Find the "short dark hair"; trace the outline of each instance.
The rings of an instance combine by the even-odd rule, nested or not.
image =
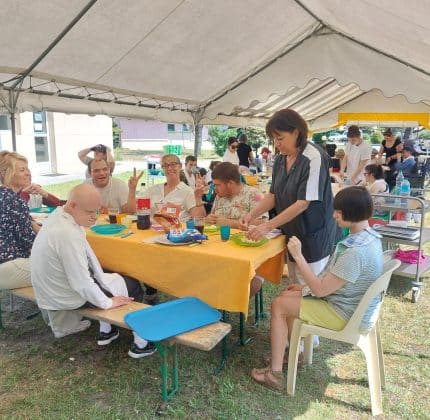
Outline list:
[[[248,139],[246,134],[245,133],[241,133],[239,137],[238,136],[238,141],[241,143],[247,143]]]
[[[199,168],[198,170],[201,177],[203,177],[207,174],[207,170],[206,169],[202,167],[203,168]]]
[[[219,180],[225,183],[229,181],[233,181],[238,184],[240,183],[240,175],[239,170],[237,166],[229,162],[222,162],[214,168],[211,174],[213,180]]]
[[[347,138],[350,138],[361,137],[361,133],[359,127],[355,125],[351,125],[348,129],[347,134]]]
[[[415,150],[410,146],[404,146],[402,150],[402,151],[406,151],[412,154],[416,153],[415,152]]]
[[[365,171],[370,174],[376,179],[383,179],[384,177],[384,171],[381,165],[379,164],[370,164],[365,167]]]
[[[372,197],[365,187],[357,186],[353,186],[342,189],[338,192],[334,198],[333,206],[335,210],[341,211],[343,220],[350,222],[359,222],[367,220],[373,215],[373,209],[374,209]]]
[[[273,138],[273,135],[281,132],[285,132],[292,133],[296,128],[299,133],[297,138],[296,147],[302,151],[306,145],[308,133],[308,127],[306,122],[300,114],[293,110],[288,108],[286,108],[276,112],[269,120],[266,125],[266,134],[269,138]]]
[[[212,171],[215,167],[221,163],[223,162],[216,160],[215,161],[211,161],[209,165],[209,169]]]
[[[92,165],[94,162],[98,162],[102,161],[105,162],[109,169],[109,166],[106,160],[105,159],[95,158],[96,159],[91,159],[88,164],[87,167],[88,167],[88,171],[91,175]]]
[[[232,145],[232,144],[237,142],[237,138],[233,136],[230,136],[228,139],[227,144],[228,142],[228,146]]]
[[[197,157],[193,155],[190,155],[186,156],[185,160],[185,164],[186,164],[191,161],[193,162],[197,162]]]

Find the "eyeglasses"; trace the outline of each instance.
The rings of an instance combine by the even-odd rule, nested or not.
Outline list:
[[[177,162],[171,162],[173,163],[168,163],[161,165],[162,169],[174,168],[180,164]]]

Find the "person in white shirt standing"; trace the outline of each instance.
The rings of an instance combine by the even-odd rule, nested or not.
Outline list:
[[[229,162],[231,163],[239,166],[239,157],[237,153],[238,143],[236,137],[229,137],[227,143],[227,148],[223,156],[223,162]]]
[[[197,169],[197,159],[194,155],[190,155],[185,158],[185,163],[184,174],[186,182],[185,182],[190,188],[194,189],[196,185],[196,180],[195,176]]]
[[[72,189],[65,207],[60,207],[47,219],[33,245],[31,256],[31,277],[38,305],[42,309],[47,310],[51,328],[57,339],[87,329],[90,325],[89,320],[82,320],[82,316],[74,310],[85,307],[97,307],[103,309],[109,309],[125,305],[134,300],[138,301],[143,299],[143,290],[137,281],[122,277],[115,273],[104,273],[95,255],[87,241],[84,228],[95,224],[101,204],[100,195],[94,187],[86,184],[81,184]],[[134,343],[128,353],[130,357],[139,358],[153,354],[156,350],[155,345],[134,334]],[[118,329],[105,322],[100,322],[100,333],[97,341],[99,345],[107,345],[119,337]]]
[[[347,136],[348,140],[345,150],[345,156],[341,163],[341,169],[339,175],[342,179],[347,178],[351,180],[351,184],[355,185],[364,180],[364,169],[371,157],[371,145],[365,142],[361,136],[361,133],[358,126],[353,125],[348,128]],[[344,172],[346,167],[346,173]]]

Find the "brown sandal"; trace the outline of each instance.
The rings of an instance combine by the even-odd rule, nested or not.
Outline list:
[[[277,391],[283,391],[286,386],[286,380],[283,372],[276,372],[272,371],[270,367],[266,367],[268,368],[254,369],[252,370],[250,375],[256,382],[270,389]]]

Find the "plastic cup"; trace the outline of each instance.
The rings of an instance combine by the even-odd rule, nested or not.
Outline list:
[[[195,227],[194,220],[192,219],[190,219],[186,221],[186,228],[189,229],[194,229]]]
[[[109,221],[111,224],[115,224],[118,222],[117,217],[119,214],[119,209],[117,208],[108,208],[108,211]]]
[[[126,229],[130,229],[132,225],[132,220],[130,216],[124,216],[126,217],[122,217],[121,222],[126,228]]]
[[[220,227],[220,232],[221,240],[224,241],[228,241],[230,237],[230,226],[225,226],[225,225]]]
[[[195,228],[196,229],[197,229],[202,235],[204,231],[205,221],[205,217],[196,217],[193,219]]]

